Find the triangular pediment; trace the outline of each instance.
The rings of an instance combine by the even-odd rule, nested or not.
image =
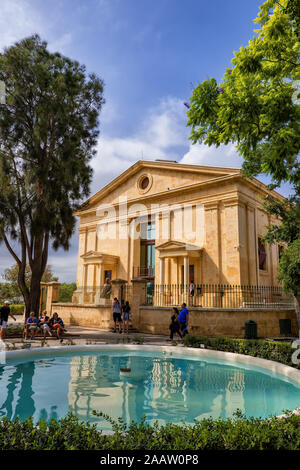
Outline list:
[[[187,244],[183,242],[177,241],[171,240],[173,241],[168,241],[156,246],[156,249],[161,250],[166,250],[177,249],[175,250],[182,248],[182,249],[186,249]]]
[[[101,256],[102,254],[93,250],[91,250],[86,253],[80,256],[84,259],[90,259]]]
[[[170,240],[156,246],[156,248],[160,253],[176,251],[177,252],[187,253],[190,252],[200,252],[202,248],[193,244],[183,242],[174,240]]]
[[[91,250],[86,253],[82,255],[81,256],[81,257],[85,262],[90,260],[111,261],[117,261],[119,258],[119,256],[112,255],[110,254],[99,252],[92,250]]]
[[[120,199],[126,197],[127,201],[141,200],[149,196],[167,193],[171,191],[184,189],[207,181],[218,180],[228,177],[241,174],[241,170],[233,168],[229,168],[182,164],[174,162],[158,161],[138,161],[124,172],[83,203],[75,215],[80,215],[86,211],[97,208],[102,205],[119,203]],[[142,182],[144,177],[148,178],[147,185],[144,189]]]

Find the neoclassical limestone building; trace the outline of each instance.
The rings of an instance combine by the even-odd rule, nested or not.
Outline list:
[[[270,193],[265,185],[256,179],[244,179],[240,169],[180,164],[169,161],[137,161],[137,162],[87,200],[75,214],[80,218],[77,278],[77,288],[103,286],[106,278],[130,281],[139,278],[147,279],[149,284],[188,284],[193,280],[195,284],[226,284],[275,286],[280,250],[278,245],[264,245],[261,240],[266,231],[266,225],[276,222],[263,209],[262,198]],[[275,197],[282,198],[278,193],[272,192]]]

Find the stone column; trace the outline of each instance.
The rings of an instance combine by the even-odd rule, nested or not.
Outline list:
[[[121,286],[127,284],[127,280],[121,279],[116,279],[111,281],[112,288],[112,292],[111,294],[112,302],[115,297],[117,297],[119,301],[120,299],[121,301]]]
[[[165,281],[165,258],[160,258],[160,273],[159,275],[160,285],[163,285]]]
[[[52,282],[48,283],[42,284],[47,286],[46,308],[48,315],[51,315],[52,311],[52,304],[56,302],[58,302],[59,294],[59,289],[60,283],[56,282]]]
[[[98,276],[95,288],[95,294],[94,301],[95,305],[101,304],[100,303],[100,296],[103,286],[102,281],[103,283],[103,262],[100,262],[98,265]],[[104,281],[105,283],[105,280]]]
[[[135,280],[132,280],[132,293],[131,316],[131,322],[133,327],[139,330],[140,326],[140,306],[145,305],[146,301],[147,285],[147,280],[143,279],[139,279]]]
[[[184,300],[187,304],[188,302],[189,284],[189,258],[187,254],[185,257],[184,255]]]

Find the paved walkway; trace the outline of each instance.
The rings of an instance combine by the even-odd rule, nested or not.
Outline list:
[[[67,333],[63,338],[63,344],[137,344],[160,345],[173,345],[178,344],[179,347],[181,343],[176,337],[175,342],[169,340],[168,336],[162,335],[154,335],[135,332],[123,333],[116,333],[98,328],[75,326],[67,326]],[[5,341],[9,346],[13,346],[20,349],[26,343],[30,343],[32,347],[40,347],[43,339],[40,335],[36,339],[23,341],[21,338],[6,338]],[[46,341],[48,346],[53,346],[61,343],[56,338],[47,336]],[[15,324],[11,319],[8,323]],[[17,323],[22,323],[18,321]]]

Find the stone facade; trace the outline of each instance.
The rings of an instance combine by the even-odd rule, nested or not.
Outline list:
[[[104,284],[107,276],[113,279],[120,278],[129,282],[142,277],[155,284],[187,284],[192,280],[198,284],[205,283],[273,286],[278,284],[276,279],[279,256],[278,245],[266,246],[264,266],[260,270],[259,239],[266,233],[266,224],[279,222],[265,213],[262,206],[262,197],[270,193],[264,184],[255,179],[251,180],[244,179],[239,169],[189,165],[158,161],[139,161],[89,199],[76,214],[80,218],[77,281],[78,290],[74,296],[74,302],[85,303],[81,289],[91,289],[93,299],[88,303],[97,303],[96,289]],[[139,235],[143,223],[150,228],[142,243]],[[283,198],[273,191],[276,197]]]

